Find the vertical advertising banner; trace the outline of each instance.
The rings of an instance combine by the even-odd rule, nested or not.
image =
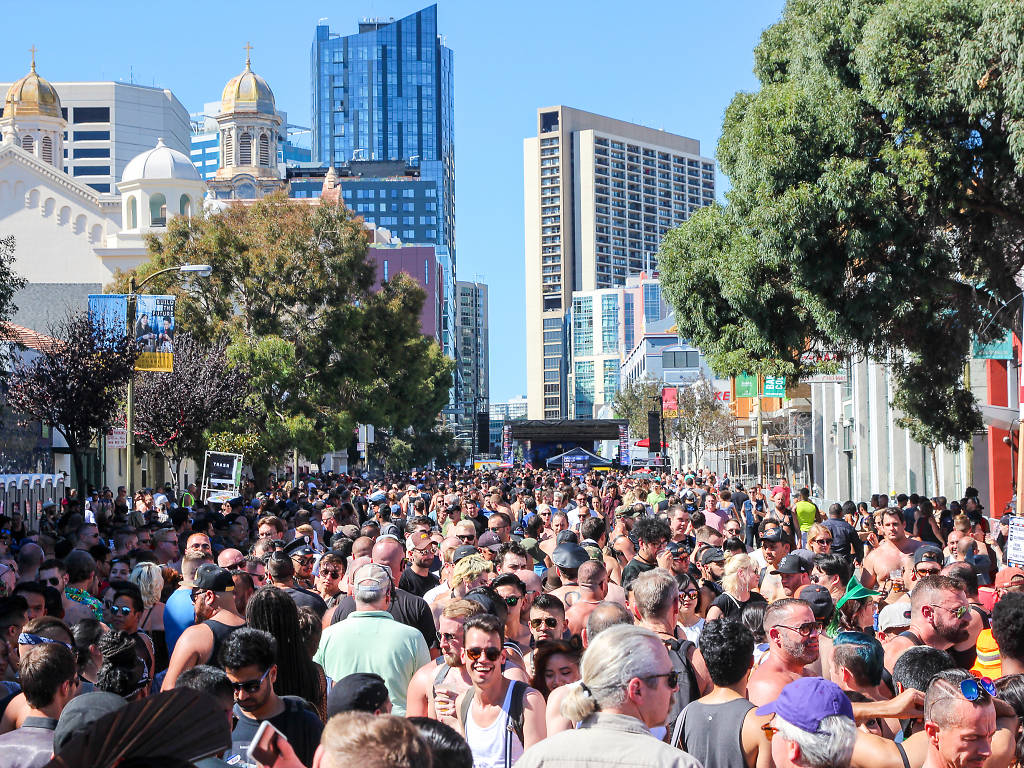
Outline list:
[[[88,311],[90,323],[93,327],[102,327],[108,333],[116,335],[125,335],[127,331],[127,297],[122,294],[100,294],[88,296]]]
[[[744,373],[736,375],[735,379],[736,383],[736,398],[747,397],[758,397],[758,381],[756,376]]]
[[[136,370],[163,372],[172,372],[175,328],[174,307],[175,297],[166,295],[137,295],[134,336],[141,350],[136,363]]]
[[[678,414],[678,389],[675,387],[666,387],[662,389],[662,408],[664,417],[669,418],[676,418]]]
[[[508,464],[513,464],[513,454],[511,430],[511,425],[507,423],[502,426],[502,449],[503,463]]]
[[[630,466],[630,444],[629,439],[628,424],[619,424],[619,464],[626,467]]]
[[[785,377],[779,376],[765,376],[763,394],[766,397],[774,397],[785,398],[786,392]]]

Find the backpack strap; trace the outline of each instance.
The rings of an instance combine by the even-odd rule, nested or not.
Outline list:
[[[466,692],[463,698],[462,703],[458,711],[458,720],[462,723],[464,734],[466,731],[471,704],[475,694],[475,689],[471,686]]]
[[[525,695],[527,688],[526,684],[520,681],[513,681],[508,714],[508,725],[506,735],[505,762],[505,768],[512,768],[511,756],[513,743],[512,739],[513,735],[517,736],[521,744],[525,747],[524,734],[524,713]]]
[[[438,685],[442,684],[451,668],[444,660],[443,656],[438,656],[437,668],[432,683],[432,691],[431,689],[432,699],[436,694],[436,689]]]
[[[685,743],[685,732],[684,721],[689,705],[688,703],[677,716],[669,744],[686,752]]]

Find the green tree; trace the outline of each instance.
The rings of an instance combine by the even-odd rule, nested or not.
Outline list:
[[[445,400],[453,366],[435,342],[421,335],[418,320],[426,295],[412,279],[402,273],[375,290],[375,268],[369,259],[362,225],[344,206],[325,203],[314,207],[275,194],[249,206],[235,205],[216,215],[172,219],[165,234],[148,238],[151,258],[137,273],[140,278],[165,267],[191,263],[211,264],[213,275],[192,285],[182,285],[177,278],[153,280],[153,291],[177,294],[179,324],[204,342],[229,338],[228,358],[249,373],[244,415],[211,438],[211,446],[242,451],[259,479],[272,463],[296,449],[310,457],[349,446],[354,425],[365,422],[396,430],[433,424]],[[122,288],[128,276],[120,274],[114,288]]]
[[[17,308],[14,302],[14,296],[26,283],[25,279],[14,272],[13,265],[16,243],[14,235],[0,237],[0,331],[9,320]],[[0,354],[0,379],[6,375],[7,366],[3,365],[9,350],[6,344]]]
[[[1019,53],[1024,47],[1024,3],[1019,0],[790,0],[779,22],[765,31],[754,55],[760,91],[738,94],[727,109],[717,158],[732,184],[727,205],[705,208],[665,238],[659,259],[667,297],[675,307],[680,333],[701,347],[718,373],[757,372],[797,377],[808,372],[799,359],[812,348],[864,355],[889,366],[894,382],[894,405],[925,428],[932,440],[953,446],[966,440],[981,423],[976,403],[960,378],[974,336],[986,341],[1002,335],[1014,322],[1014,313],[1000,310],[1021,293],[1015,278],[1024,266],[1024,77]]]
[[[693,467],[700,465],[706,448],[711,445],[727,442],[734,434],[735,419],[722,402],[717,399],[713,384],[702,375],[697,380],[686,386],[678,386],[678,414],[676,418],[666,419],[666,431],[686,449],[688,459]]]
[[[650,411],[660,411],[660,401],[663,382],[652,378],[639,378],[625,384],[616,392],[613,404],[614,411],[617,416],[628,421],[631,434],[635,436],[647,436],[648,421],[647,416]]]

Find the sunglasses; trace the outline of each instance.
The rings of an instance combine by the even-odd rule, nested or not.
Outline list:
[[[651,680],[665,677],[668,686],[671,690],[677,688],[679,680],[679,673],[675,669],[667,673],[656,675],[652,675],[643,679],[647,680]]]
[[[436,636],[439,643],[447,641],[449,643],[454,642],[459,639],[455,634],[449,633],[436,632]]]
[[[518,603],[522,596],[514,595],[512,596],[508,596],[503,598],[507,606],[512,607],[518,604]]]
[[[558,621],[554,618],[550,617],[546,617],[542,618],[538,618],[530,619],[530,626],[535,629],[539,629],[543,626],[553,629],[558,625]]]
[[[258,680],[251,680],[240,682],[230,682],[236,694],[243,691],[247,693],[255,693],[259,690],[270,671],[269,667]]]
[[[817,622],[807,622],[796,627],[787,625],[775,625],[777,626],[786,628],[796,632],[802,637],[809,637],[813,634],[817,633],[818,629],[818,625]]]
[[[831,545],[834,539],[828,538],[819,538],[817,539],[812,539],[811,542],[812,543],[820,545]]]
[[[56,587],[60,584],[60,577],[49,577],[49,578],[42,580],[45,584]]]
[[[294,558],[299,564],[304,565],[312,565],[315,560],[315,556],[305,556]]]
[[[960,682],[960,690],[965,699],[972,702],[976,701],[981,697],[983,692],[994,698],[997,696],[997,690],[992,680],[987,677],[976,678],[970,677]]]
[[[491,646],[484,648],[476,647],[464,649],[470,660],[475,661],[479,660],[483,656],[489,661],[493,662],[497,660],[501,653],[501,648]]]
[[[925,577],[933,575],[940,573],[941,569],[940,568],[932,569],[925,568],[923,569],[915,569],[915,574],[920,577]]]
[[[110,605],[109,609],[112,615],[115,616],[121,615],[126,616],[130,614],[133,610],[128,606],[122,606]]]
[[[931,608],[940,608],[949,612],[954,618],[959,619],[966,615],[966,614],[969,609],[967,605],[961,605],[954,609],[946,608],[945,606],[937,605],[930,605]]]
[[[464,542],[471,543],[475,541],[476,537],[475,535],[458,535],[455,537]]]
[[[769,722],[763,724],[761,728],[767,739],[767,740],[771,741],[773,737],[779,730],[779,729],[773,726]]]
[[[325,576],[323,577],[334,579],[338,578],[342,575],[340,571],[333,569],[325,569],[320,571],[320,575]]]
[[[696,590],[688,590],[680,594],[681,599],[692,600],[696,600],[700,593]]]

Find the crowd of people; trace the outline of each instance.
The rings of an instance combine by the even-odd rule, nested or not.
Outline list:
[[[0,519],[0,768],[265,765],[274,768],[540,768],[617,765],[656,768],[1021,768],[1024,759],[1024,570],[1007,561],[1009,520],[988,517],[973,488],[960,500],[903,495],[818,507],[807,488],[791,489],[785,481],[751,488],[705,471],[653,474],[597,471],[581,476],[519,468],[493,472],[429,471],[377,478],[319,475],[254,487],[222,505],[204,504],[194,490],[102,491]]]

